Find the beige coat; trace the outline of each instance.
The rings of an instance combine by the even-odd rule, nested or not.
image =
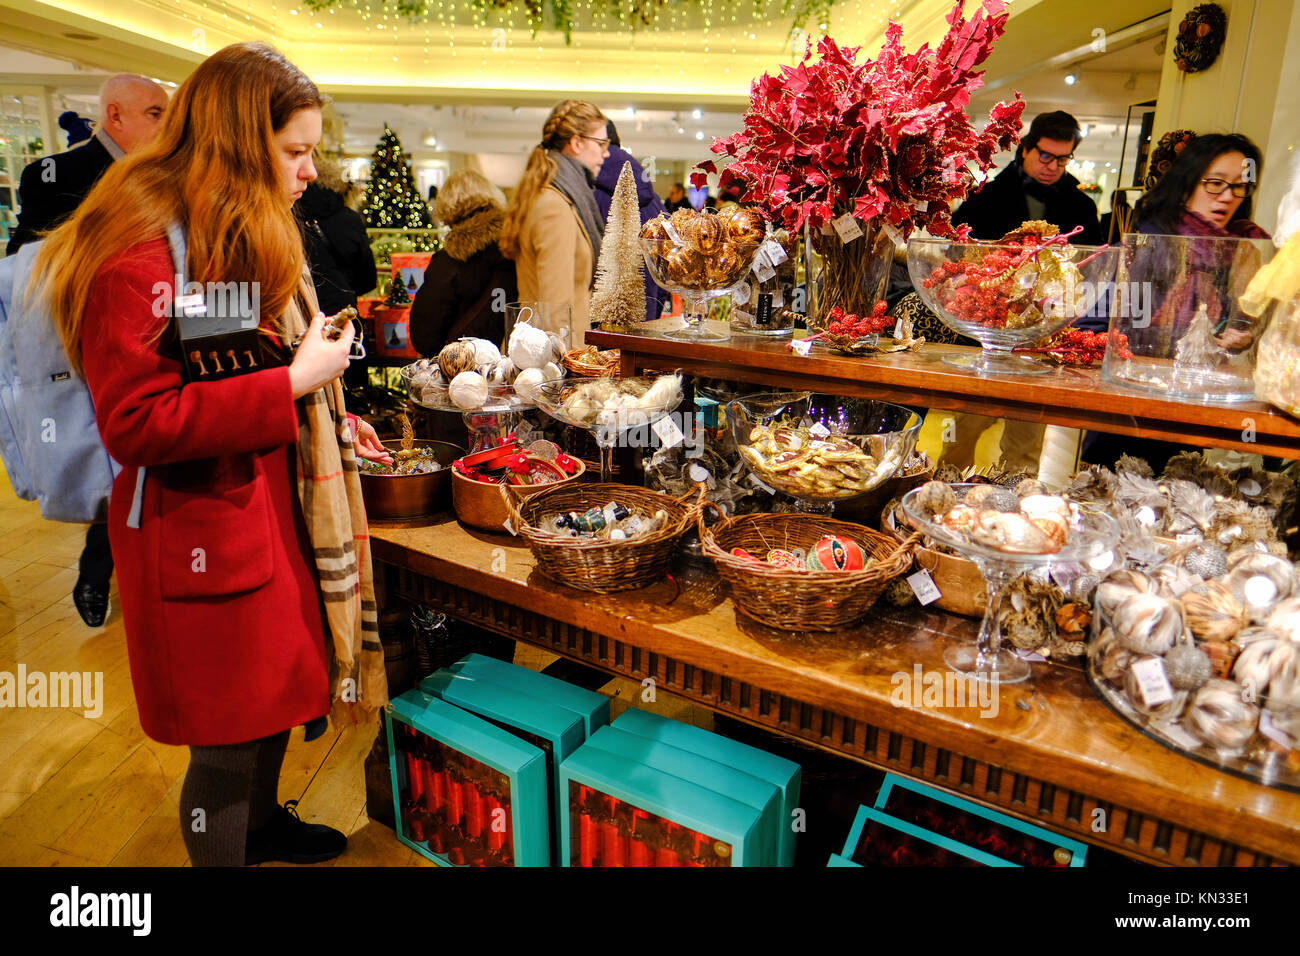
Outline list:
[[[539,194],[527,216],[520,234],[520,252],[516,264],[519,297],[520,301],[539,301],[571,308],[569,347],[576,348],[584,345],[584,334],[589,325],[589,305],[593,268],[590,241],[571,203],[563,193],[553,187],[548,187]]]

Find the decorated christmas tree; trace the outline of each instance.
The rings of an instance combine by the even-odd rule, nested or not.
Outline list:
[[[432,228],[433,224],[427,205],[420,193],[414,179],[409,161],[398,137],[386,126],[372,157],[370,176],[364,200],[363,215],[368,228],[394,229],[409,228]]]
[[[395,308],[409,306],[412,301],[405,284],[399,276],[391,280],[388,288],[388,292],[384,302],[385,307]]]
[[[590,316],[605,331],[625,331],[632,328],[646,317],[644,262],[638,241],[641,226],[635,181],[630,163],[624,163],[612,199],[597,265],[596,281],[590,302]]]

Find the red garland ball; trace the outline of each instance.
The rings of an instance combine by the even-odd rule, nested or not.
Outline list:
[[[867,557],[863,548],[852,540],[832,535],[827,535],[818,540],[809,552],[807,558],[807,566],[809,570],[826,571],[855,571],[864,569]]]

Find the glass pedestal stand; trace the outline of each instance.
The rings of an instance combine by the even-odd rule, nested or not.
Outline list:
[[[999,620],[1000,609],[1004,598],[1012,583],[1025,569],[1012,563],[971,556],[984,578],[988,600],[976,644],[972,646],[949,647],[944,654],[944,661],[952,669],[996,684],[1022,682],[1029,677],[1031,670],[1028,663],[1003,648]]]
[[[730,340],[730,330],[718,331],[707,328],[706,323],[709,301],[729,294],[730,289],[713,291],[702,291],[687,293],[679,293],[682,298],[684,327],[663,332],[665,337],[679,340],[697,342],[717,342]]]

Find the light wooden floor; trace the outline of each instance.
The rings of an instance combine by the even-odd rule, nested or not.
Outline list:
[[[94,720],[73,709],[0,709],[0,866],[188,866],[179,823],[179,794],[188,760],[188,750],[153,742],[142,733],[135,706],[115,585],[112,591],[112,612],[105,626],[92,630],[82,623],[71,598],[86,526],[45,522],[35,504],[18,500],[0,470],[0,670],[15,674],[21,662],[28,672],[100,671],[104,674],[103,713]],[[332,729],[312,743],[304,743],[301,728],[294,730],[280,779],[279,800],[299,799],[302,819],[338,828],[350,836],[347,853],[325,865],[433,865],[401,844],[387,827],[370,821],[365,812],[363,761],[374,739],[374,728]],[[708,727],[712,723],[709,711],[661,692],[655,712]],[[634,682],[616,679],[601,689],[612,697],[613,717],[637,700],[642,688]],[[556,658],[520,644],[516,662],[539,670]]]

